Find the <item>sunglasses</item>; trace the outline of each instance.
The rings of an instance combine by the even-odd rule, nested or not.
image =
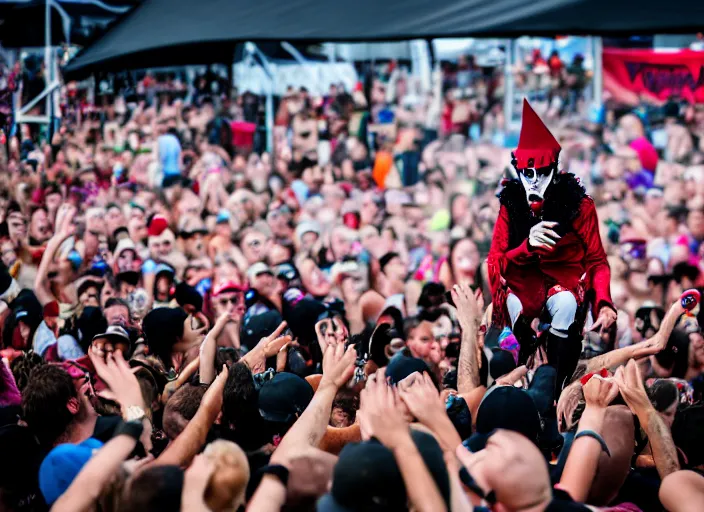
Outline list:
[[[181,231],[179,234],[180,237],[186,240],[193,238],[199,235],[204,237],[207,232],[208,231],[200,230],[196,230],[189,232],[185,231]]]
[[[528,168],[519,170],[520,173],[527,178],[530,179],[534,178],[536,175],[540,177],[545,177],[549,176],[552,171],[552,167],[546,167],[538,168],[534,169]]]
[[[229,297],[225,297],[218,299],[219,304],[225,308],[228,304],[237,305],[243,302],[244,299],[242,295],[236,295],[238,296]]]

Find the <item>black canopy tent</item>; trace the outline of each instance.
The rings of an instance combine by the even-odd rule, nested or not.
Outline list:
[[[45,0],[31,0],[27,2],[9,2],[0,4],[0,40],[4,48],[42,47],[45,43]],[[102,26],[108,21],[119,17],[116,12],[109,11],[95,4],[73,0],[74,1],[58,1],[59,7],[72,19],[70,38],[72,44],[86,45],[93,41],[96,35],[103,32]],[[52,45],[57,46],[67,42],[63,24],[63,19],[56,8],[51,8],[51,25]],[[108,0],[103,4],[113,8],[127,8],[135,6],[138,0]],[[100,20],[102,23],[91,23],[92,20]]]
[[[298,42],[391,40],[444,37],[483,36],[495,37],[529,35],[582,34],[629,34],[697,32],[704,24],[704,2],[673,0],[665,4],[660,0],[641,0],[635,4],[632,0],[443,0],[436,2],[425,0],[357,0],[348,2],[325,0],[198,0],[145,0],[69,63],[66,72],[75,77],[99,70],[103,71],[146,67],[219,62],[231,62],[235,44],[244,41],[285,41]]]

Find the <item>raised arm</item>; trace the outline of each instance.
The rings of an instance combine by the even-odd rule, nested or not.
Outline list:
[[[639,367],[635,361],[631,359],[625,367],[620,367],[615,374],[615,378],[622,396],[631,410],[638,418],[648,437],[652,451],[655,464],[661,479],[680,469],[677,453],[670,430],[653,406],[646,393]]]
[[[294,446],[309,445],[317,448],[326,432],[329,421],[333,401],[339,389],[347,383],[352,377],[355,369],[356,352],[352,344],[345,350],[343,343],[333,345],[328,345],[323,356],[323,376],[316,392],[308,406],[284,437],[277,449],[286,448],[290,445]]]
[[[215,364],[215,359],[217,351],[217,339],[220,335],[225,327],[232,319],[231,315],[224,313],[218,318],[210,332],[206,336],[200,347],[199,368],[199,378],[201,384],[210,384],[214,379],[216,375]]]
[[[437,486],[416,446],[410,433],[409,425],[404,420],[397,391],[391,388],[383,379],[383,374],[378,373],[376,378],[370,378],[361,395],[361,407],[359,412],[363,430],[386,446],[393,454],[404,481],[410,502],[417,511],[438,512],[447,510]]]
[[[451,292],[453,300],[458,311],[458,318],[461,328],[461,342],[457,377],[459,394],[468,393],[480,386],[479,369],[479,354],[477,350],[477,332],[482,313],[479,309],[476,296],[468,284],[461,284],[454,287]]]
[[[205,393],[196,414],[186,426],[183,431],[152,464],[157,465],[169,465],[188,466],[194,457],[199,453],[206,441],[208,432],[222,410],[223,392],[228,375],[228,369],[224,366],[222,371]]]
[[[113,438],[94,455],[84,466],[66,491],[54,504],[51,510],[55,512],[77,512],[93,510],[96,503],[103,489],[119,470],[121,465],[129,456],[137,445],[137,438],[127,434],[121,434]]]
[[[598,375],[593,375],[583,387],[586,405],[579,424],[578,431],[571,447],[559,485],[564,490],[576,501],[585,502],[595,475],[600,454],[604,450],[602,434],[604,421],[608,404],[618,395],[619,387],[613,379],[604,379]]]
[[[600,370],[602,368],[613,368],[622,365],[632,359],[638,359],[656,354],[663,350],[667,345],[668,340],[679,318],[685,312],[679,300],[673,304],[664,318],[659,331],[651,338],[636,344],[614,350],[593,358],[588,361],[587,366],[587,373]]]
[[[283,438],[272,457],[272,463],[282,463],[288,460],[288,455],[307,446],[317,447],[327,430],[333,400],[339,388],[347,383],[354,373],[356,354],[354,347],[350,345],[346,351],[343,343],[327,345],[323,359],[323,376],[311,401],[302,414]],[[287,497],[287,488],[277,478],[270,476],[264,476],[247,508],[248,511],[263,512],[270,512],[279,511],[286,501]]]
[[[165,404],[172,395],[192,377],[199,368],[200,362],[200,356],[198,356],[187,365],[181,372],[175,380],[167,384],[161,397],[162,404]]]
[[[56,221],[56,230],[54,235],[48,242],[37,271],[34,284],[34,290],[38,299],[43,306],[56,299],[48,287],[49,281],[48,274],[50,265],[63,242],[75,233],[75,228],[73,221],[76,211],[74,207],[69,204],[64,204],[59,208]]]
[[[405,381],[399,382],[399,396],[417,420],[432,431],[441,444],[444,451],[454,453],[455,449],[461,444],[462,440],[447,414],[445,405],[428,374],[424,374],[416,379],[410,386],[403,386]]]

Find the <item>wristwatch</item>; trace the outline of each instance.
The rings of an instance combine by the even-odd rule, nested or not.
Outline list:
[[[124,413],[124,420],[127,422],[141,422],[145,418],[146,414],[143,408],[134,405],[128,406]]]
[[[114,437],[121,435],[126,435],[132,438],[136,441],[139,441],[142,434],[144,430],[144,424],[140,421],[123,421],[116,429],[114,433]]]
[[[271,475],[277,478],[281,482],[284,487],[286,487],[288,482],[289,476],[289,470],[285,466],[281,465],[267,465],[260,469],[259,472],[262,477],[265,475]]]

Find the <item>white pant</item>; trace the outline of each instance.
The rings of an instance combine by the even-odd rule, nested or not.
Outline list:
[[[573,294],[568,291],[562,291],[551,296],[546,303],[547,309],[551,317],[551,324],[550,331],[555,335],[566,338],[568,330],[574,321],[577,309],[577,302]],[[507,309],[513,326],[523,310],[522,304],[519,298],[513,294],[509,294],[507,298]]]

